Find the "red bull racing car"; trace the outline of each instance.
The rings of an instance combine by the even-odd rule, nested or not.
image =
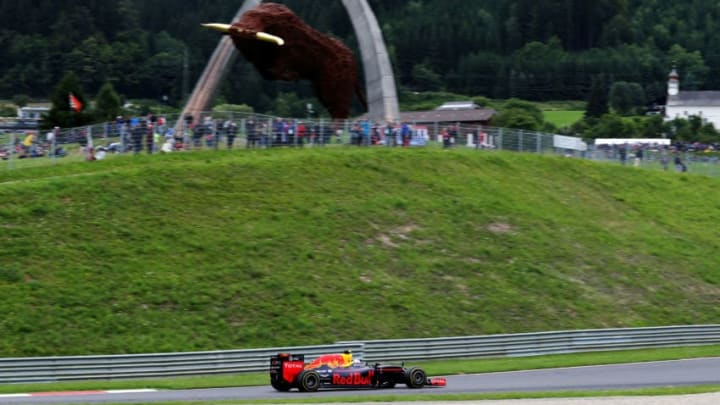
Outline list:
[[[417,367],[407,368],[403,365],[365,364],[357,361],[353,362],[351,353],[322,355],[307,365],[302,354],[281,353],[271,357],[270,366],[270,377],[272,387],[279,391],[288,391],[293,388],[297,388],[300,392],[314,392],[321,388],[393,388],[397,384],[404,384],[410,388],[421,388],[425,386],[446,386],[446,378],[428,378],[424,370]]]

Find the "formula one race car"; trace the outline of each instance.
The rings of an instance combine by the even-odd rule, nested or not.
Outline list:
[[[304,360],[304,355],[298,354],[281,353],[271,357],[270,368],[271,385],[278,391],[288,391],[293,388],[297,388],[302,392],[313,392],[321,388],[392,388],[397,384],[404,384],[410,388],[421,388],[425,386],[446,386],[446,378],[428,378],[424,370],[416,367],[408,368],[403,366],[378,364],[371,365],[351,360],[350,353],[322,355],[307,365]]]

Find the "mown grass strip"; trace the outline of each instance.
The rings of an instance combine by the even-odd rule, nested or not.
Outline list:
[[[531,357],[478,359],[419,362],[411,364],[423,367],[431,375],[445,375],[468,374],[552,368],[669,360],[720,356],[720,345],[672,348],[569,354]],[[235,375],[184,377],[153,379],[103,381],[85,381],[54,383],[24,384],[0,385],[0,393],[36,392],[49,391],[71,391],[150,388],[175,390],[180,389],[190,389],[269,385],[268,373],[248,373]]]

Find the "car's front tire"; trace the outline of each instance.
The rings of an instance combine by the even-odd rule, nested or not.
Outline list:
[[[414,367],[407,370],[405,374],[406,374],[406,383],[407,387],[412,388],[422,388],[425,384],[427,380],[426,374],[423,369],[418,368]]]
[[[320,386],[320,376],[317,372],[312,370],[308,370],[301,373],[299,377],[299,390],[302,392],[314,392],[318,390]]]

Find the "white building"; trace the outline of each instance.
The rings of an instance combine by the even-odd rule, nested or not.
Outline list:
[[[27,107],[18,108],[17,113],[17,118],[23,120],[40,120],[45,113],[49,112],[50,108],[48,107],[35,106],[31,107],[32,106],[25,106]]]
[[[665,116],[666,120],[670,120],[678,118],[683,118],[687,119],[691,116],[696,116],[700,117],[706,122],[714,124],[716,129],[720,129],[720,91],[682,91],[680,87],[680,78],[675,68],[673,68],[668,77],[668,96],[665,111]]]

